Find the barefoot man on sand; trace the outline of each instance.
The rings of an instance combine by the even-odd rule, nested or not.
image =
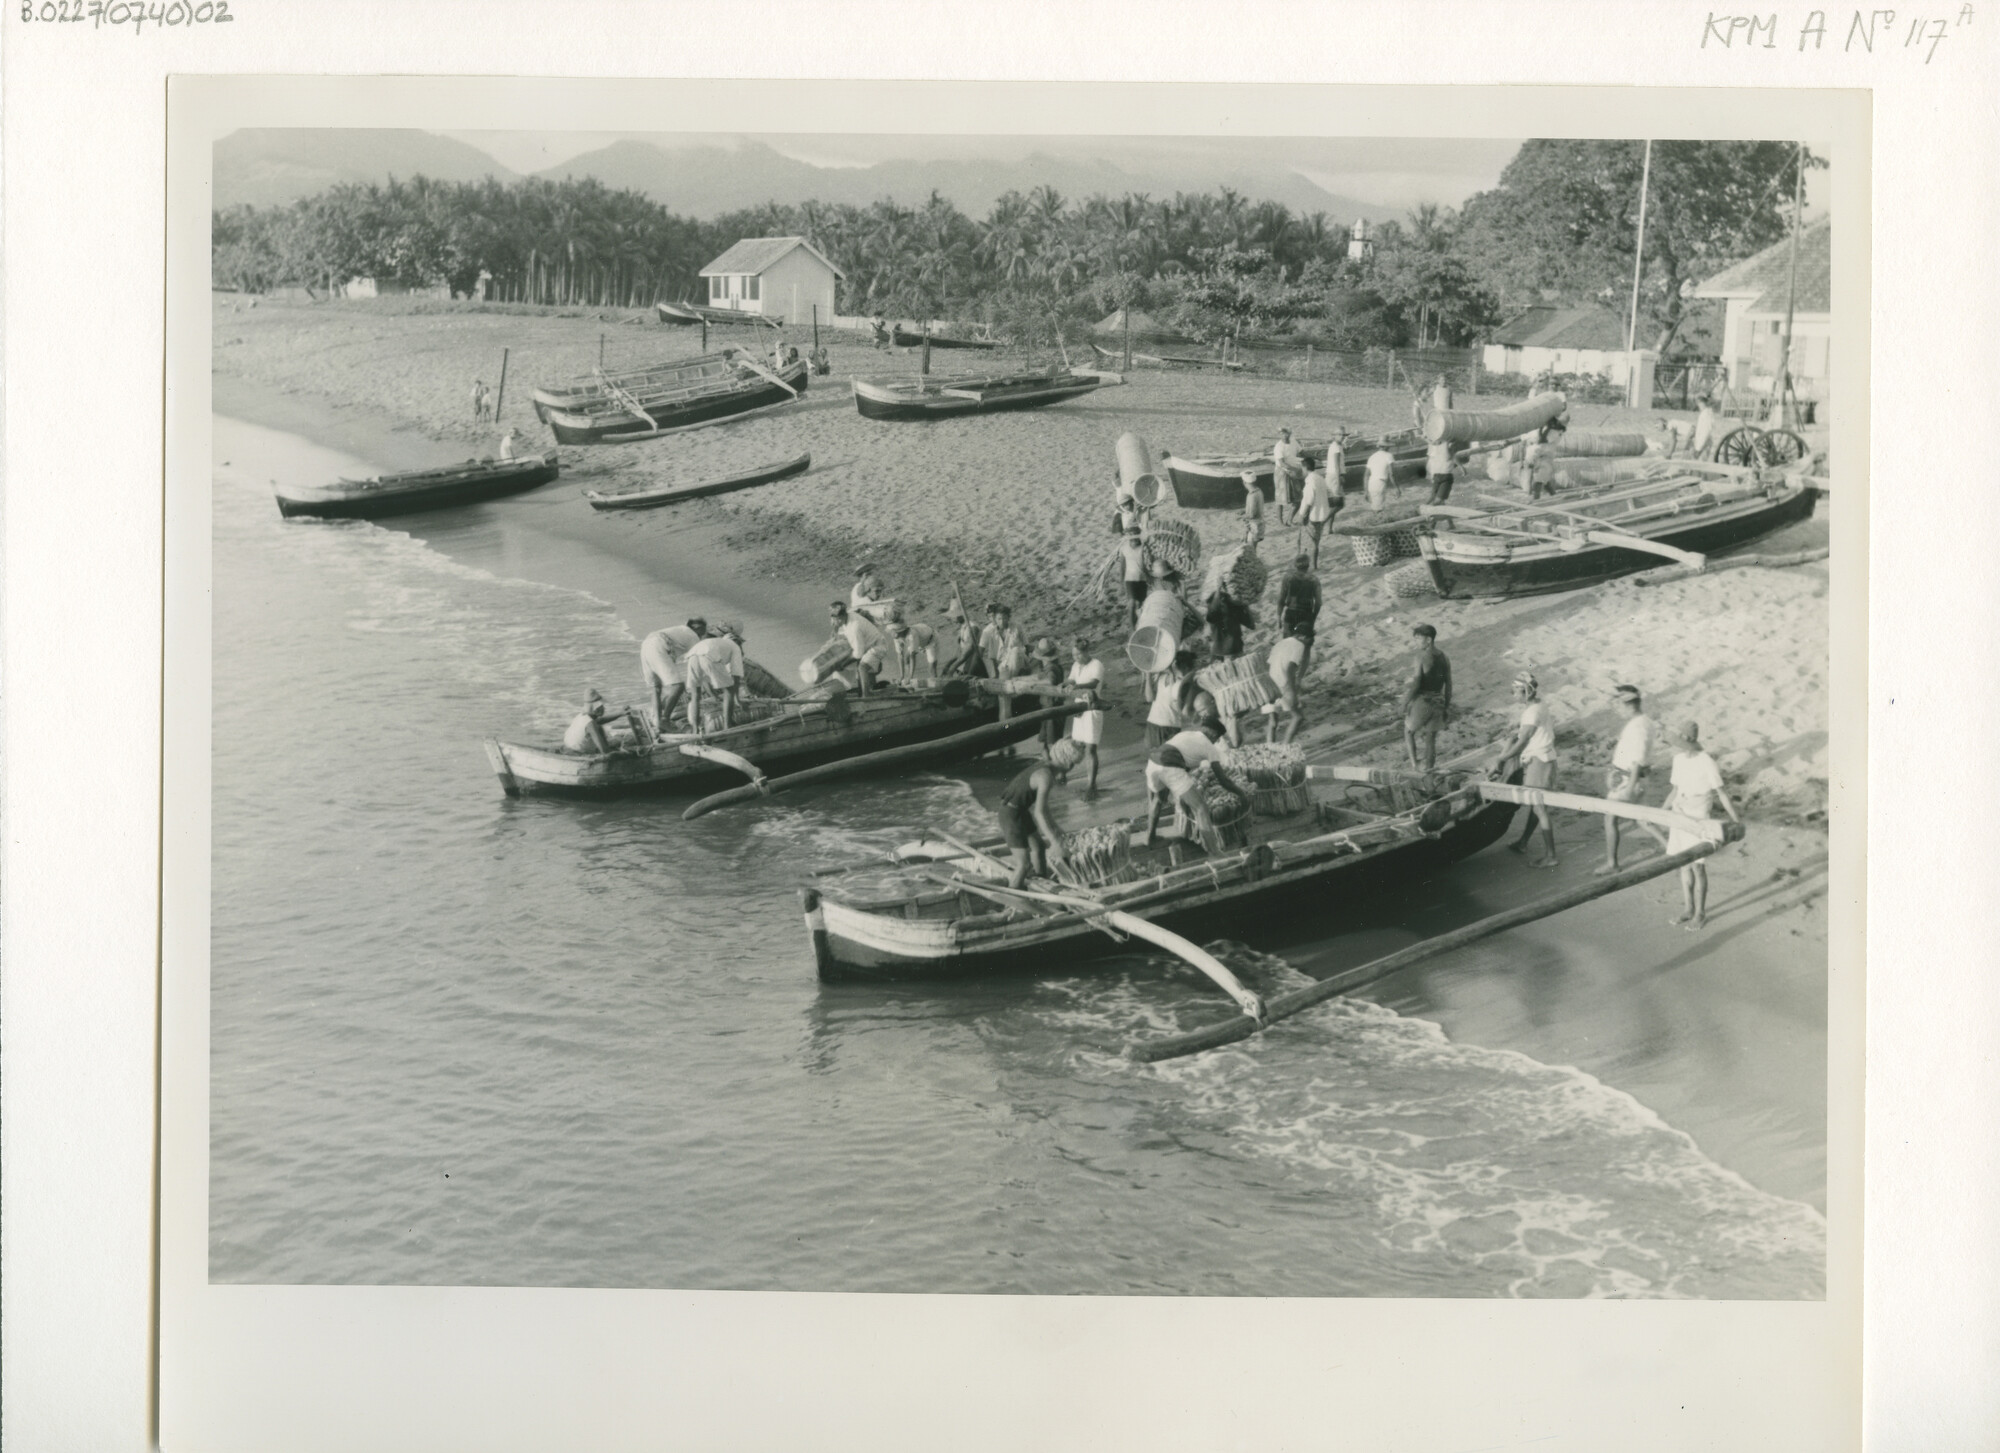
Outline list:
[[[1614,749],[1612,765],[1607,774],[1606,798],[1616,802],[1635,802],[1645,776],[1657,733],[1657,725],[1641,711],[1641,694],[1636,686],[1620,685],[1615,688],[1614,699],[1624,721]],[[1617,871],[1621,818],[1607,813],[1604,820],[1606,861],[1594,871],[1594,876],[1605,876]],[[1649,824],[1641,823],[1642,827],[1664,845],[1666,838]]]
[[[1517,760],[1522,768],[1525,787],[1548,789],[1554,788],[1556,765],[1553,716],[1548,706],[1539,700],[1539,683],[1532,672],[1523,670],[1512,683],[1512,695],[1522,708],[1517,730],[1506,746],[1494,775],[1503,781],[1510,776]],[[1522,835],[1507,845],[1508,851],[1523,854],[1538,822],[1541,827],[1546,847],[1546,856],[1528,861],[1531,867],[1552,869],[1558,866],[1552,822],[1547,807],[1538,804],[1531,808]]]
[[[1436,629],[1426,623],[1413,628],[1412,635],[1418,646],[1418,656],[1402,703],[1405,724],[1404,738],[1412,769],[1428,775],[1434,769],[1437,734],[1448,718],[1452,692],[1452,680],[1449,659],[1435,647]]]
[[[1698,724],[1689,721],[1678,730],[1675,742],[1676,752],[1671,770],[1671,792],[1666,804],[1669,810],[1690,818],[1711,819],[1713,802],[1719,801],[1732,822],[1742,821],[1724,788],[1721,772],[1712,757],[1700,745]],[[1708,883],[1706,860],[1698,860],[1680,868],[1683,913],[1672,921],[1693,933],[1705,927]],[[1669,832],[1665,848],[1669,855],[1692,848],[1705,839],[1676,827]]]

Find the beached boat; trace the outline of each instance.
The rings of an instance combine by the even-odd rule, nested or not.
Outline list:
[[[997,341],[948,337],[934,334],[928,339],[932,349],[996,350],[1003,345]],[[892,340],[896,346],[908,348],[920,348],[926,340],[920,332],[912,332],[896,324],[892,334]]]
[[[743,783],[744,773],[713,757],[683,751],[684,746],[721,750],[775,776],[861,755],[964,733],[997,720],[997,702],[966,681],[947,681],[921,690],[887,686],[870,695],[800,696],[774,700],[748,697],[742,704],[747,718],[731,729],[695,734],[668,734],[642,744],[632,742],[606,755],[573,754],[556,747],[522,745],[489,738],[484,744],[488,759],[508,796],[536,793],[594,797],[647,792],[704,792]],[[981,752],[1036,735],[1038,718],[981,746]]]
[[[667,484],[611,493],[585,490],[584,496],[593,508],[600,510],[643,509],[655,508],[688,499],[745,489],[805,472],[811,465],[811,453],[804,453],[791,459],[769,463],[716,480],[689,484]]]
[[[687,326],[705,322],[713,326],[761,326],[775,329],[781,326],[778,318],[741,309],[719,308],[695,304],[684,301],[671,304],[660,300],[655,306],[657,318],[664,324]]]
[[[1445,779],[1452,791],[1426,800],[1413,791],[1348,782],[1310,784],[1311,805],[1290,818],[1252,818],[1248,845],[1212,854],[1183,847],[1170,837],[1151,849],[1143,847],[1143,820],[1121,825],[1132,834],[1128,880],[1088,890],[1032,879],[1028,888],[1108,913],[1124,913],[1198,942],[1232,932],[1255,938],[1286,917],[1303,916],[1322,924],[1370,901],[1388,885],[1418,880],[1494,843],[1506,829],[1515,805],[1490,802],[1462,775]],[[1076,908],[1008,892],[1005,865],[939,836],[899,848],[894,862],[835,868],[814,876],[800,892],[818,974],[826,980],[954,977],[1061,965],[1131,949],[1113,941]]]
[[[730,358],[719,353],[672,360],[641,368],[607,372],[600,370],[577,378],[565,385],[532,388],[531,399],[538,419],[545,424],[551,411],[585,412],[617,402],[613,389],[639,395],[730,375],[732,366]]]
[[[1275,467],[1268,449],[1262,452],[1186,458],[1170,454],[1163,459],[1177,502],[1184,509],[1242,509],[1244,497],[1241,476],[1246,470],[1256,474],[1258,486],[1267,501],[1275,499]],[[1400,481],[1424,476],[1427,445],[1417,430],[1410,430],[1377,437],[1352,436],[1346,439],[1341,485],[1344,492],[1359,492],[1365,485],[1366,460],[1379,446],[1388,446],[1394,458],[1393,477]],[[1299,441],[1300,455],[1309,468],[1319,468],[1326,462],[1329,440]]]
[[[606,376],[606,396],[579,409],[549,409],[546,421],[560,443],[593,444],[636,441],[791,402],[802,396],[809,384],[809,366],[803,359],[776,371],[739,355],[721,372],[634,392]]]
[[[1437,593],[1448,598],[1524,595],[1577,588],[1659,565],[1663,559],[1702,556],[1744,544],[1810,516],[1818,496],[1802,476],[1762,474],[1754,470],[1696,464],[1662,478],[1612,485],[1585,493],[1563,493],[1534,503],[1478,500],[1424,508],[1430,526],[1417,538],[1425,568]]]
[[[391,474],[368,480],[341,479],[327,486],[277,486],[276,499],[281,515],[335,518],[372,518],[468,504],[518,493],[555,480],[560,474],[557,452],[552,450],[542,454],[508,459],[479,459],[440,468]]]
[[[1079,397],[1104,385],[1105,379],[1096,374],[1057,370],[1001,375],[912,376],[852,380],[857,409],[863,417],[880,420],[920,420],[1045,407]]]

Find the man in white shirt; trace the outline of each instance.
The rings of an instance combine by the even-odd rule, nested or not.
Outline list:
[[[849,604],[853,612],[879,624],[886,622],[894,601],[883,594],[884,588],[879,575],[874,566],[865,563],[856,570],[857,582],[851,591]]]
[[[1096,791],[1099,766],[1099,748],[1101,744],[1105,718],[1100,696],[1105,676],[1104,663],[1091,654],[1089,639],[1080,635],[1072,638],[1070,645],[1071,662],[1065,678],[1065,685],[1088,696],[1089,708],[1071,717],[1070,738],[1081,746],[1089,769],[1084,791],[1091,794]]]
[[[1141,609],[1148,593],[1147,562],[1140,527],[1134,523],[1123,532],[1117,554],[1132,627],[1136,629]]]
[[[686,656],[707,634],[707,622],[701,618],[692,618],[682,626],[672,626],[654,631],[641,644],[642,674],[652,694],[656,729],[663,733],[668,731],[671,715],[687,693]]]
[[[1153,680],[1153,692],[1145,730],[1146,744],[1149,751],[1165,745],[1183,726],[1183,710],[1194,689],[1193,673],[1195,658],[1191,650],[1184,647],[1178,650],[1172,663]]]
[[[1522,770],[1524,787],[1554,789],[1556,764],[1554,721],[1549,707],[1539,699],[1539,682],[1532,672],[1524,670],[1517,675],[1512,685],[1513,698],[1522,706],[1517,730],[1505,746],[1495,774],[1502,781],[1510,777],[1517,762]],[[1521,836],[1506,846],[1514,853],[1523,854],[1538,822],[1542,828],[1546,847],[1546,856],[1529,861],[1531,867],[1552,869],[1558,866],[1552,822],[1547,807],[1538,803],[1531,808]]]
[[[1223,723],[1215,716],[1205,717],[1199,729],[1180,732],[1150,754],[1145,773],[1149,802],[1145,845],[1150,848],[1156,841],[1159,820],[1165,810],[1177,802],[1206,837],[1214,836],[1215,827],[1193,773],[1203,763],[1221,757],[1216,742],[1223,732]],[[1248,804],[1247,796],[1221,775],[1216,780]]]
[[[1381,510],[1394,480],[1395,459],[1393,454],[1385,444],[1378,444],[1378,448],[1367,458],[1365,491],[1371,510]]]
[[[1623,722],[1607,775],[1606,798],[1616,802],[1636,802],[1645,777],[1657,736],[1657,724],[1642,712],[1641,692],[1633,685],[1618,685],[1613,696]],[[1604,822],[1606,862],[1593,871],[1595,876],[1605,876],[1617,871],[1621,818],[1607,813]],[[1664,846],[1665,836],[1648,823],[1638,824]]]
[[[899,613],[894,613],[886,629],[897,651],[900,678],[906,680],[918,677],[936,677],[938,673],[936,634],[932,627],[922,622],[912,625],[904,621]],[[926,666],[921,672],[917,668],[920,661]]]
[[[605,755],[612,750],[606,729],[608,719],[606,704],[599,691],[591,688],[583,711],[573,718],[566,731],[563,745],[566,752],[587,755]]]
[[[1439,441],[1430,444],[1427,453],[1427,473],[1431,491],[1428,503],[1435,505],[1447,504],[1454,482],[1454,453],[1450,442]]]
[[[1277,738],[1279,714],[1285,717],[1282,740],[1286,745],[1292,742],[1302,724],[1300,693],[1303,672],[1309,646],[1306,636],[1311,627],[1294,625],[1270,651],[1267,670],[1279,692],[1278,712],[1267,719],[1267,744]]]
[[[700,696],[713,695],[721,701],[721,729],[733,727],[744,672],[742,651],[736,640],[719,628],[688,651],[686,661],[688,679],[697,694],[697,700],[690,714],[698,723],[701,719]]]
[[[1732,822],[1742,821],[1724,788],[1722,773],[1712,757],[1701,747],[1697,724],[1690,722],[1682,726],[1676,736],[1676,752],[1670,772],[1671,791],[1666,807],[1682,816],[1705,820],[1713,818],[1712,803],[1719,801]],[[1673,921],[1692,933],[1704,927],[1708,882],[1706,860],[1696,860],[1680,869],[1683,913]],[[1665,850],[1671,855],[1695,846],[1706,839],[1678,827],[1669,831]]]
[[[1310,552],[1311,568],[1317,571],[1322,537],[1326,526],[1342,506],[1335,460],[1330,460],[1326,469],[1307,473],[1300,503],[1300,515],[1311,540]]]
[[[1289,428],[1281,428],[1272,452],[1274,471],[1274,485],[1278,524],[1283,527],[1291,522],[1292,502],[1297,496],[1298,486],[1302,484],[1305,472],[1304,465]]]
[[[849,612],[845,604],[835,601],[830,603],[829,614],[834,630],[846,640],[857,662],[857,683],[863,696],[871,694],[886,663],[889,645],[881,630],[866,615]]]

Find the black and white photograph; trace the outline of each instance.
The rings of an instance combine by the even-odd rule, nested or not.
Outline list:
[[[1758,135],[1432,135],[1238,135],[777,132],[740,110],[710,131],[242,126],[213,141],[209,201],[211,681],[206,1274],[210,1283],[1138,1297],[1823,1300],[1828,1288],[1830,678],[1832,499],[1867,479],[1830,430],[1868,405],[1866,348],[1836,329],[1835,262],[1866,222],[1831,205],[1840,169],[1867,165],[1778,104]]]

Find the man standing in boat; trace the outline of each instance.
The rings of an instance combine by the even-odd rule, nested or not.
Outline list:
[[[952,641],[953,653],[944,665],[943,674],[947,676],[981,679],[988,675],[981,653],[978,633],[968,618],[961,601],[955,596],[946,608],[947,619],[952,622]]]
[[[701,708],[701,698],[710,695],[720,698],[720,729],[733,728],[744,672],[744,659],[739,643],[726,628],[717,627],[687,652],[686,663],[688,677],[696,692],[696,700],[689,713],[698,724],[705,714]]]
[[[1524,670],[1517,675],[1512,685],[1513,698],[1522,706],[1516,733],[1506,745],[1494,776],[1504,781],[1511,776],[1517,762],[1523,772],[1523,785],[1531,788],[1554,789],[1556,768],[1554,719],[1549,707],[1539,699],[1539,682],[1532,672]],[[1552,821],[1547,807],[1538,803],[1530,808],[1527,821],[1519,837],[1505,846],[1516,854],[1524,854],[1538,822],[1544,834],[1546,856],[1528,861],[1531,867],[1552,869],[1558,866]]]
[[[1445,504],[1449,499],[1454,483],[1455,458],[1451,443],[1441,440],[1430,444],[1427,453],[1427,474],[1430,487],[1429,503],[1435,505]]]
[[[1046,877],[1052,868],[1061,868],[1067,862],[1061,845],[1061,833],[1052,813],[1052,793],[1082,758],[1082,748],[1072,740],[1057,740],[1046,757],[1023,770],[1002,791],[996,811],[999,827],[1008,846],[1016,854],[1009,885],[1020,889],[1031,873]]]
[[[864,563],[856,569],[856,583],[850,594],[850,607],[855,613],[865,616],[878,624],[885,624],[895,600],[884,595],[884,587],[878,572],[872,563]]]
[[[938,675],[936,633],[930,625],[920,622],[912,625],[904,619],[901,607],[893,607],[886,629],[898,655],[899,677],[906,681],[920,677],[933,678]],[[919,662],[926,668],[919,672]]]
[[[1083,750],[1083,760],[1088,763],[1088,775],[1085,787],[1086,794],[1096,793],[1099,767],[1099,747],[1102,741],[1105,714],[1100,697],[1105,675],[1103,663],[1092,655],[1088,638],[1079,634],[1070,640],[1070,665],[1062,684],[1085,694],[1088,708],[1071,718],[1070,736]]]
[[[1204,717],[1198,729],[1180,732],[1149,755],[1145,776],[1149,800],[1145,845],[1149,849],[1156,843],[1158,823],[1165,810],[1177,804],[1206,839],[1212,841],[1218,832],[1194,773],[1201,763],[1220,759],[1217,743],[1225,728],[1217,716]],[[1218,774],[1213,780],[1249,807],[1251,799],[1225,774]]]
[[[707,634],[707,622],[701,618],[691,618],[682,626],[671,626],[652,632],[642,643],[640,655],[643,676],[653,698],[655,723],[659,732],[667,733],[672,715],[687,693],[686,656]]]
[[[829,613],[834,630],[846,640],[856,662],[857,684],[864,697],[873,693],[887,658],[887,639],[873,621],[863,614],[850,614],[845,602],[830,602]]]
[[[1623,721],[1607,776],[1606,798],[1615,802],[1636,802],[1648,770],[1657,730],[1656,724],[1642,712],[1641,692],[1633,685],[1618,685],[1613,696]],[[1604,815],[1606,862],[1593,871],[1595,876],[1606,876],[1617,871],[1621,820],[1616,814]],[[1667,838],[1650,824],[1638,824],[1664,845]]]
[[[1421,623],[1412,630],[1419,652],[1412,676],[1402,702],[1405,742],[1412,769],[1428,776],[1434,768],[1437,732],[1448,719],[1452,690],[1452,677],[1449,659],[1435,647],[1436,628]]]

